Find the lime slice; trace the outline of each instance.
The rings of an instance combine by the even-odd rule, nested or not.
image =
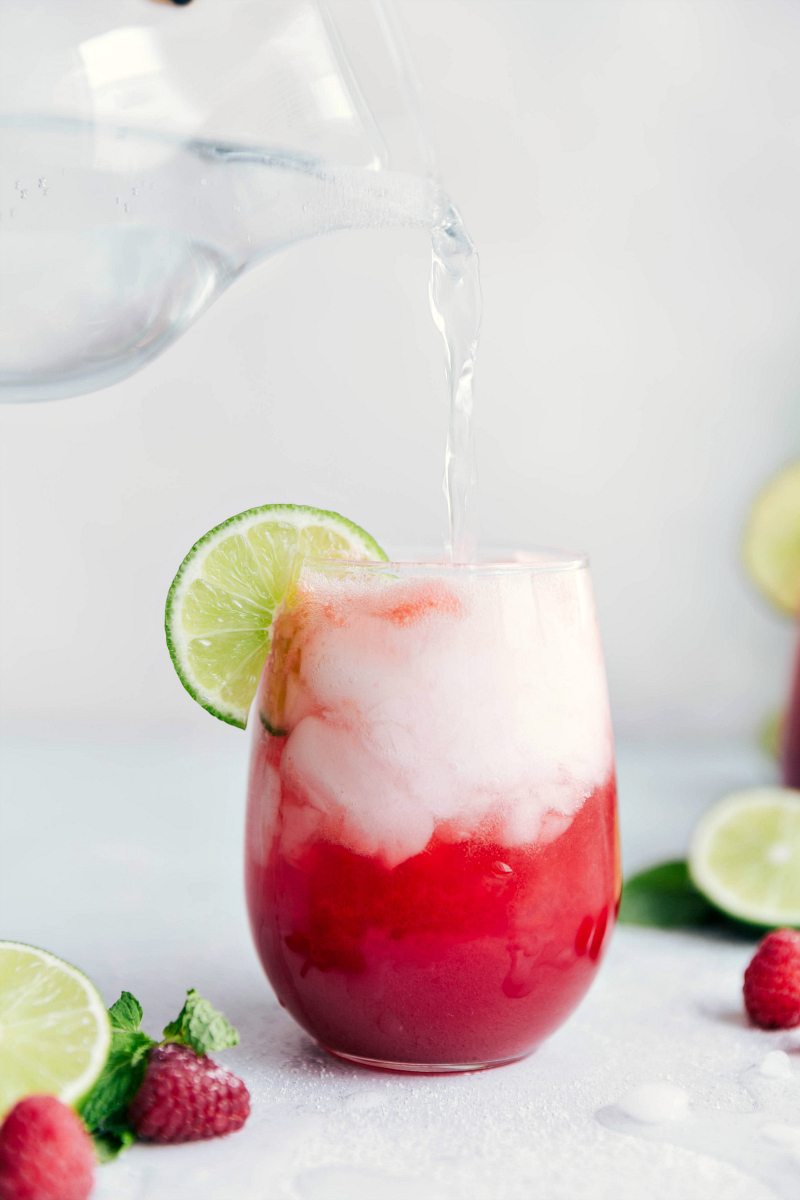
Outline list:
[[[756,498],[749,515],[744,532],[743,551],[744,564],[753,582],[772,603],[785,612],[795,615],[800,611],[800,461],[788,466],[770,481]]]
[[[19,1099],[32,1094],[53,1094],[66,1103],[76,1103],[90,1090],[104,1067],[110,1046],[111,1034],[109,1017],[103,1000],[90,981],[78,970],[48,952],[20,943],[1,941],[0,946],[0,1119]]]
[[[366,531],[336,513],[305,506],[278,504],[250,509],[223,522],[201,538],[186,555],[168,592],[165,621],[168,648],[179,677],[189,694],[209,712],[228,723],[244,728],[270,644],[271,629],[276,610],[290,593],[300,560],[306,556],[385,561],[386,555]]]
[[[800,791],[777,787],[765,787],[734,793],[713,806],[700,821],[692,837],[689,854],[689,871],[695,884],[711,902],[726,913],[743,921],[766,926],[800,926]]]

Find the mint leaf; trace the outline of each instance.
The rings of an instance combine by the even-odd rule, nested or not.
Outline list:
[[[203,1055],[237,1045],[239,1041],[239,1034],[226,1018],[194,989],[189,989],[186,1001],[177,1019],[164,1028],[164,1041],[181,1043],[192,1047],[198,1055]]]
[[[109,1010],[112,1029],[111,1047],[103,1071],[89,1094],[82,1102],[79,1109],[82,1119],[93,1137],[98,1158],[102,1162],[109,1161],[135,1141],[135,1136],[128,1123],[127,1108],[142,1082],[146,1068],[148,1051],[156,1044],[139,1028],[142,1018],[142,1006],[131,993],[124,991]]]
[[[111,1049],[103,1071],[89,1094],[80,1105],[80,1115],[91,1133],[126,1128],[128,1106],[142,1082],[147,1064],[147,1054],[154,1043],[143,1031],[112,1029]]]
[[[685,860],[676,860],[664,863],[634,875],[625,882],[619,916],[620,923],[675,929],[680,928],[697,928],[719,923],[725,918],[708,902],[691,881]]]
[[[123,991],[117,1001],[110,1007],[109,1014],[113,1029],[132,1031],[139,1029],[142,1021],[143,1011],[141,1004],[130,992]]]
[[[132,1129],[122,1129],[118,1131],[106,1131],[95,1133],[93,1139],[95,1150],[98,1160],[101,1164],[109,1162],[116,1158],[121,1152],[135,1143],[136,1137]]]

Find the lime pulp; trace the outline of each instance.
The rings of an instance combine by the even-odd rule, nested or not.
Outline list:
[[[4,941],[0,943],[0,1120],[18,1100],[33,1094],[52,1094],[66,1103],[75,1104],[91,1089],[106,1062],[111,1040],[110,1022],[104,1002],[92,983],[77,969],[46,951],[20,943]]]
[[[732,794],[713,806],[700,821],[692,837],[689,854],[689,868],[693,881],[712,903],[729,915],[743,921],[763,926],[800,926],[800,791],[777,787],[763,787]]]

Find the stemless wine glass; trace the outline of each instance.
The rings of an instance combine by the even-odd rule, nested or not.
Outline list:
[[[247,896],[253,933],[261,961],[282,1005],[319,1044],[336,1055],[365,1065],[396,1070],[457,1071],[502,1064],[525,1056],[566,1018],[591,984],[614,920],[620,889],[613,744],[602,654],[586,559],[537,551],[469,565],[416,562],[374,563],[309,560],[301,566],[296,590],[279,619],[254,710],[246,847]]]

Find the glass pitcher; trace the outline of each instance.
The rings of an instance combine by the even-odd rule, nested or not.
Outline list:
[[[382,0],[197,0],[185,7],[156,0],[88,0],[62,5],[45,0],[5,0],[0,27],[0,401],[39,400],[84,393],[120,380],[160,353],[246,268],[303,238],[338,229],[385,225],[433,226],[439,201],[432,179],[432,160],[418,115],[413,81],[391,11]]]

